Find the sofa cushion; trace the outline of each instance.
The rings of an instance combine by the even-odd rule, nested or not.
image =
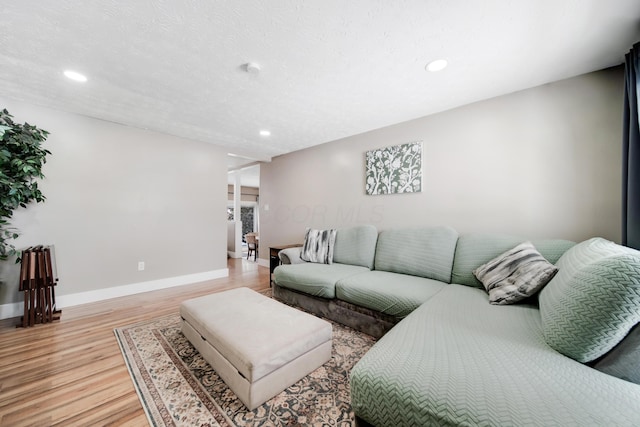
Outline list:
[[[594,368],[603,372],[640,385],[640,324],[637,324],[631,331],[619,344],[593,364]]]
[[[489,295],[489,300],[491,304],[501,305],[512,304],[532,296],[551,280],[558,270],[554,265],[549,263],[535,248],[530,242],[525,242],[513,248],[474,270],[474,274],[483,284]]]
[[[280,286],[291,289],[300,291],[310,295],[330,299],[335,298],[335,285],[338,280],[363,272],[370,271],[365,267],[334,263],[332,264],[303,263],[301,264],[290,264],[278,266],[274,271],[274,280]]]
[[[640,425],[640,386],[602,373],[564,356],[550,348],[544,341],[539,313],[535,306],[524,304],[502,306],[490,305],[485,290],[449,284],[403,320],[376,343],[351,371],[351,402],[356,415],[375,426],[451,426],[455,425],[516,426],[545,426]]]
[[[366,267],[372,270],[374,263],[374,259],[378,234],[377,229],[371,225],[363,225],[341,229],[337,229],[336,242],[335,240],[333,259],[335,263],[347,264]]]
[[[401,318],[406,316],[442,289],[446,284],[440,281],[425,278],[382,271],[370,271],[365,273],[359,274],[340,280],[336,283],[336,297],[344,301],[381,312],[385,314]]]
[[[336,237],[336,229],[331,229],[325,230],[307,229],[305,235],[304,242],[301,251],[300,256],[302,260],[309,262],[328,264],[332,264],[333,261],[334,245]]]
[[[383,231],[379,234],[375,258],[375,270],[392,272],[424,277],[449,283],[451,278],[451,272],[458,234],[455,230],[449,227],[429,227],[427,228],[405,229],[395,229]]]
[[[490,260],[528,239],[515,236],[496,234],[472,233],[461,235],[458,240],[452,271],[451,283],[461,284],[474,287],[483,288],[482,283],[474,276],[473,271]],[[576,243],[565,240],[533,240],[532,242],[535,247],[551,264],[555,264],[564,252]]]
[[[633,249],[627,248],[601,238],[593,238],[575,246],[564,254],[557,263],[559,272],[540,294],[539,299],[544,335],[547,343],[558,351],[581,362],[589,362],[605,354],[621,341],[640,320],[640,252]]]

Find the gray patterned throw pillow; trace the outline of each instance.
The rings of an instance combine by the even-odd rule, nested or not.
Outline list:
[[[535,248],[531,242],[525,242],[502,254],[476,269],[473,273],[489,293],[490,304],[502,305],[515,303],[533,295],[548,283],[558,271],[557,267],[547,261]]]
[[[310,262],[317,263],[332,264],[333,258],[334,245],[336,236],[336,230],[334,229],[325,230],[307,229],[303,246],[301,250],[300,258],[305,261]]]

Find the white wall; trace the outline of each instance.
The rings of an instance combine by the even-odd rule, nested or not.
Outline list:
[[[449,224],[460,232],[499,232],[531,237],[564,238],[579,241],[596,235],[616,241],[620,240],[621,198],[621,140],[623,73],[621,66],[496,98],[281,156],[261,166],[261,240],[265,246],[301,242],[306,227],[342,227],[363,223],[374,224],[378,229]],[[420,194],[365,196],[365,152],[370,149],[423,140],[423,188]]]
[[[0,98],[3,108],[7,108],[17,122],[25,121],[51,132],[45,146],[52,152],[44,168],[45,180],[39,185],[47,199],[44,204],[33,204],[15,213],[13,223],[22,233],[15,246],[22,247],[38,244],[55,244],[59,279],[57,296],[73,295],[102,290],[134,284],[147,284],[146,289],[228,275],[226,260],[226,218],[227,188],[226,153],[213,145],[129,127]],[[0,263],[0,305],[20,301],[17,285],[18,271],[11,262]],[[145,271],[138,271],[138,261],[145,261]]]

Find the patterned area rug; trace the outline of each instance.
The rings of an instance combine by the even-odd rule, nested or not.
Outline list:
[[[374,338],[333,322],[333,344],[331,360],[298,382],[253,411],[249,411],[201,356],[180,331],[180,316],[176,313],[114,330],[134,384],[152,426],[285,426],[298,425],[321,426],[354,426],[354,417],[350,404],[348,375],[353,366],[375,342]]]

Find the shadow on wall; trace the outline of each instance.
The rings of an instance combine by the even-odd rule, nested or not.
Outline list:
[[[15,262],[15,258],[11,258],[5,261],[0,261],[0,305],[17,302],[21,300],[21,293],[17,290],[19,289],[20,265]]]

